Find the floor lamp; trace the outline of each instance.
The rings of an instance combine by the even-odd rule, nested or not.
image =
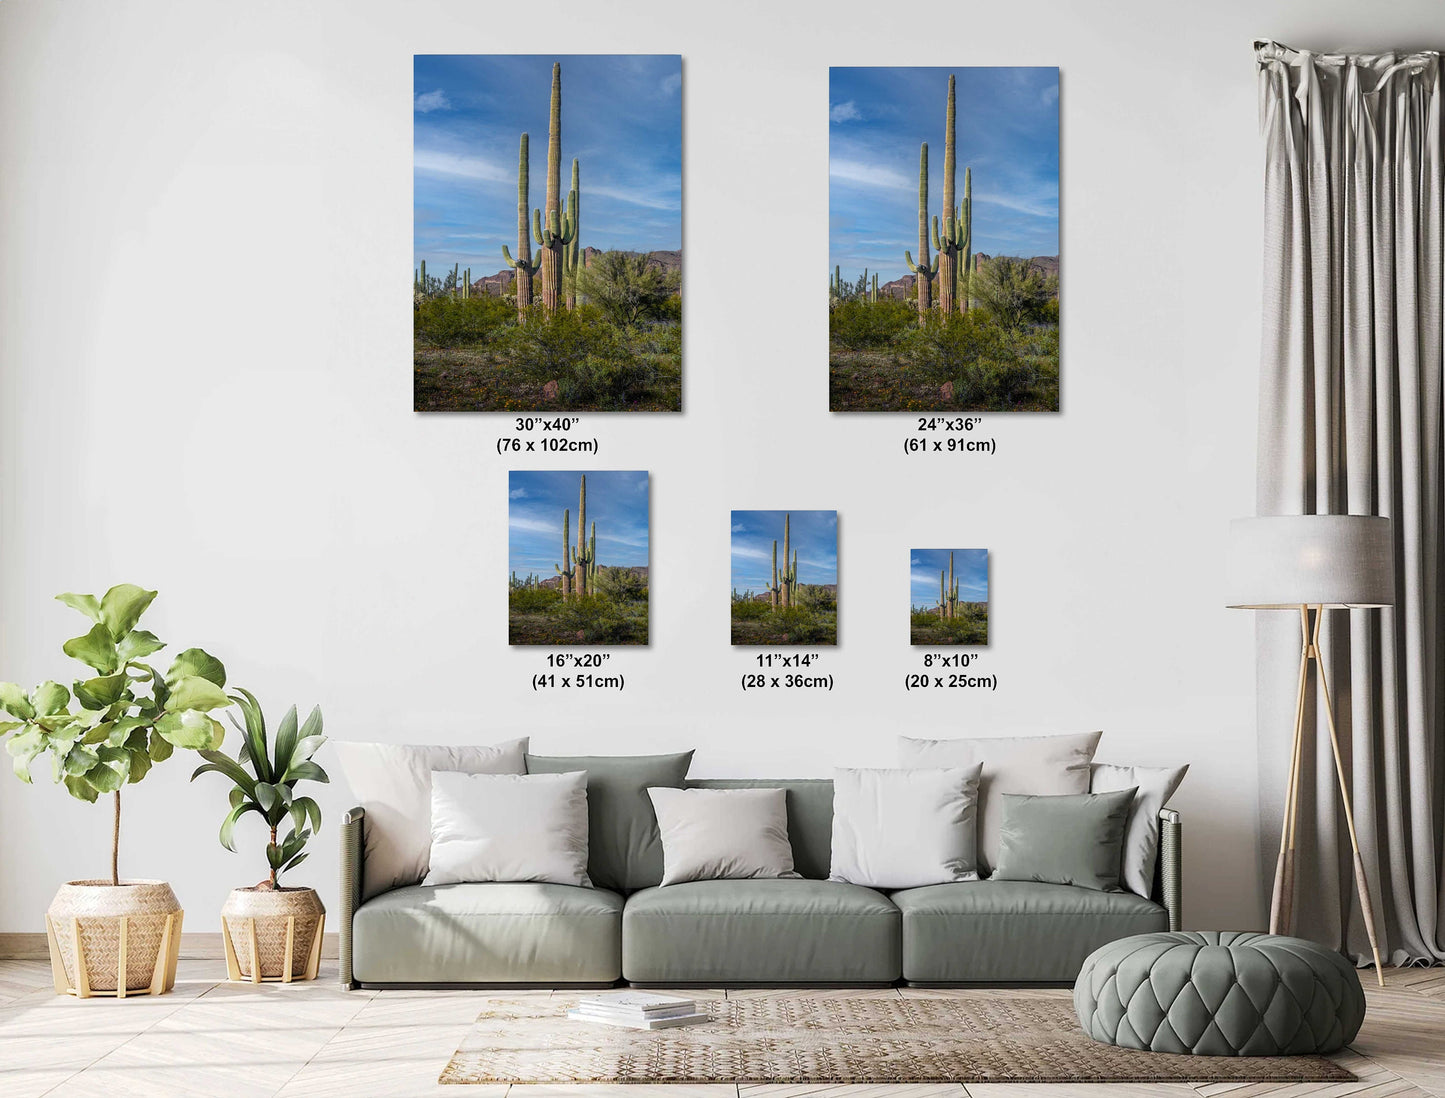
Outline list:
[[[1346,782],[1327,677],[1319,646],[1323,609],[1366,609],[1394,604],[1393,545],[1389,518],[1348,515],[1304,515],[1238,519],[1231,522],[1228,557],[1228,603],[1232,608],[1297,611],[1301,626],[1301,651],[1292,753],[1271,907],[1270,933],[1287,933],[1292,920],[1294,895],[1294,861],[1301,763],[1305,738],[1304,717],[1310,663],[1314,663],[1325,710],[1337,779],[1352,848],[1354,875],[1380,986],[1384,984],[1373,909],[1359,848],[1349,789]]]

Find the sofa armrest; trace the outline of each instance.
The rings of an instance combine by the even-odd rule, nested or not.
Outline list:
[[[1169,916],[1169,930],[1176,931],[1182,929],[1182,830],[1180,814],[1176,811],[1168,808],[1160,810],[1160,832],[1155,884],[1155,899],[1165,907]]]
[[[340,836],[340,864],[341,868],[339,926],[340,984],[345,991],[356,987],[352,972],[352,926],[354,915],[361,902],[364,853],[364,828],[365,810],[356,806],[342,817]]]

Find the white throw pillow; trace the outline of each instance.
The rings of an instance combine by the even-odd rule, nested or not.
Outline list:
[[[539,882],[592,887],[586,871],[588,858],[588,819],[585,771],[532,775],[465,774],[439,771],[432,774],[430,860],[424,885],[441,885],[466,882]]]
[[[900,889],[978,880],[976,864],[976,819],[980,766],[919,769],[838,769],[834,778],[834,808],[830,880],[885,889]]]
[[[430,846],[431,772],[450,771],[465,773],[524,774],[528,737],[489,746],[437,746],[331,741],[355,799],[365,810],[362,900],[392,889],[418,884],[426,876]]]
[[[664,868],[661,886],[697,880],[798,877],[788,836],[785,789],[777,788],[714,790],[648,787],[662,840]]]
[[[1090,793],[1108,792],[1137,787],[1125,830],[1121,879],[1128,889],[1146,898],[1152,897],[1159,842],[1159,813],[1182,781],[1189,767],[1161,768],[1092,764]]]
[[[900,763],[907,767],[959,767],[982,766],[979,794],[978,829],[978,864],[980,872],[991,873],[998,860],[1004,794],[1061,795],[1088,793],[1090,788],[1089,767],[1102,732],[1036,737],[1013,737],[928,740],[899,737]]]

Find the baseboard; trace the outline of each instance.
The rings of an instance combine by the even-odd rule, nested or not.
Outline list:
[[[43,933],[0,933],[0,960],[48,960],[47,936]],[[220,932],[198,932],[181,934],[180,958],[185,959],[225,960],[225,952]],[[339,956],[339,939],[336,933],[328,933],[323,936],[322,959],[333,960]]]

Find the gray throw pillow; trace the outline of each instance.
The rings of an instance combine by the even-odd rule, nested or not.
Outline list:
[[[1114,792],[1053,796],[1003,794],[999,860],[991,879],[1041,882],[1076,886],[1099,891],[1121,892],[1121,869],[1124,834],[1136,790],[1131,788]]]
[[[1160,833],[1159,813],[1180,784],[1188,769],[1188,765],[1175,768],[1137,767],[1095,763],[1091,765],[1090,793],[1108,792],[1133,787],[1137,790],[1126,829],[1122,865],[1122,882],[1132,891],[1146,898],[1152,898]]]
[[[559,757],[526,755],[526,767],[529,774],[586,771],[590,853],[587,874],[595,887],[624,893],[659,885],[663,878],[663,849],[654,808],[646,789],[650,787],[682,788],[693,756],[692,750],[675,754],[644,756],[593,756]]]

